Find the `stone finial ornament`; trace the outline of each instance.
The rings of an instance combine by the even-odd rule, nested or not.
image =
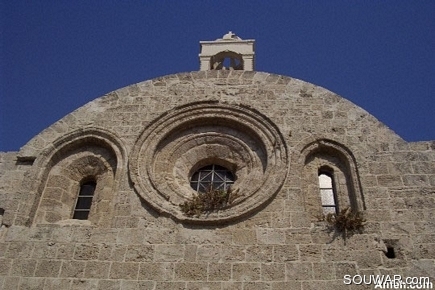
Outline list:
[[[236,34],[231,31],[230,30],[227,34],[223,35],[224,36],[220,39],[216,39],[219,40],[242,40],[241,38],[236,35]]]

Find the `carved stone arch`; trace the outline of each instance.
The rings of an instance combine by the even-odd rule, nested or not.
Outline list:
[[[41,180],[35,188],[35,197],[32,209],[29,214],[29,221],[35,223],[56,223],[71,219],[76,200],[81,184],[85,180],[94,179],[97,185],[89,219],[92,224],[104,227],[110,226],[110,216],[114,209],[113,199],[119,185],[119,181],[126,166],[126,152],[124,146],[117,136],[103,129],[93,127],[78,130],[70,133],[55,141],[52,146],[44,151],[34,164],[40,169],[35,175],[34,180]]]
[[[187,104],[176,108],[158,117],[147,126],[136,141],[129,158],[129,175],[136,192],[144,201],[158,212],[167,215],[180,222],[214,225],[228,223],[251,214],[269,202],[281,189],[287,176],[289,159],[284,138],[276,125],[266,116],[248,107],[224,104],[213,101],[206,101]],[[180,205],[192,198],[196,193],[190,184],[191,175],[201,167],[215,164],[222,166],[231,171],[237,180],[231,187],[236,192],[240,192],[240,197],[231,205],[216,211],[199,216],[185,216],[180,209]]]
[[[322,214],[318,175],[322,170],[326,171],[333,176],[334,182],[334,188],[337,199],[336,201],[338,208],[342,208],[351,207],[353,210],[360,211],[365,209],[363,196],[360,183],[358,171],[355,158],[351,151],[343,145],[335,141],[327,139],[318,139],[303,146],[300,152],[300,162],[302,166],[302,186],[305,206],[306,210],[311,216],[313,221]]]

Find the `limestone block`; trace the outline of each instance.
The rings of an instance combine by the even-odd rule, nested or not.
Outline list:
[[[271,245],[256,245],[254,246],[247,246],[246,249],[246,261],[253,262],[272,262],[273,258],[273,246]]]
[[[20,283],[20,279],[21,278],[12,276],[10,277],[0,277],[0,284],[1,282],[3,286],[1,289],[7,290],[8,289],[14,290],[18,289]]]
[[[72,280],[70,279],[61,279],[51,278],[47,278],[46,280],[45,278],[44,290],[54,290],[65,289],[69,289],[72,282]]]
[[[403,178],[403,182],[405,186],[415,186],[422,187],[429,186],[430,184],[429,180],[428,175],[418,175],[416,174],[412,175],[408,175],[404,174],[402,178]]]
[[[107,279],[109,275],[110,263],[110,262],[90,261],[86,263],[84,278],[92,278]]]
[[[248,230],[242,229],[244,230],[233,230],[232,233],[232,240],[233,244],[240,245],[256,244],[256,232],[253,230]]]
[[[233,263],[232,266],[232,280],[237,281],[259,281],[261,277],[261,264],[259,263]]]
[[[79,279],[73,279],[72,281],[70,290],[83,290],[81,289],[97,290],[98,288],[98,280]]]
[[[309,280],[313,279],[313,270],[312,263],[306,262],[299,263],[297,262],[290,262],[285,264],[286,274],[286,281],[297,280]]]
[[[90,239],[90,242],[95,243],[116,243],[116,238],[119,231],[119,229],[109,229],[106,228],[102,229],[97,229],[93,230],[92,235]]]
[[[125,261],[128,262],[148,262],[153,260],[154,256],[158,254],[158,253],[154,254],[154,247],[149,245],[132,245],[128,246],[127,251],[125,255]]]
[[[174,278],[174,263],[164,263],[148,262],[146,263],[140,263],[140,267],[138,277],[139,280],[144,280],[165,281],[172,281]]]
[[[219,261],[221,257],[222,253],[222,246],[220,245],[199,245],[196,252],[196,257],[197,261],[203,261],[201,262],[211,261],[209,262],[215,261]]]
[[[340,282],[330,281],[306,281],[302,282],[302,289],[314,290],[317,289],[341,289],[339,290],[349,289],[349,285],[345,285],[341,280]]]
[[[59,260],[38,260],[35,272],[35,276],[38,277],[58,277],[60,270],[62,262]]]
[[[301,282],[296,281],[293,281],[289,282],[272,282],[272,289],[275,290],[286,290],[291,289],[300,290],[302,289]]]
[[[243,289],[250,290],[271,290],[272,288],[272,283],[268,282],[244,282],[243,285]]]
[[[62,244],[57,244],[57,249],[56,258],[59,259],[65,259],[69,260],[73,258],[75,246],[74,244],[66,243],[60,243]]]
[[[24,277],[20,279],[19,289],[43,289],[44,285],[44,278],[36,278]]]
[[[122,280],[121,283],[121,289],[124,290],[131,290],[150,289],[154,289],[156,282],[152,281],[142,281]],[[164,288],[167,289],[171,289],[169,288]]]
[[[307,261],[320,262],[322,258],[322,246],[317,244],[310,244],[306,245],[302,244],[299,247],[300,257],[301,261]]]
[[[285,279],[285,264],[283,263],[278,263],[274,262],[276,263],[262,263],[261,266],[261,280],[266,281],[284,281]]]
[[[138,275],[139,265],[139,263],[126,262],[126,263],[117,262],[113,262],[111,267],[110,269],[110,273],[109,278],[112,279],[137,279]]]
[[[270,215],[272,215],[268,212],[259,212],[245,221],[244,226],[245,227],[249,228],[256,227],[270,227],[270,219],[271,221]]]
[[[241,282],[222,282],[221,285],[221,290],[242,290],[242,287],[243,283]]]
[[[33,277],[36,267],[37,261],[32,259],[14,259],[12,265],[10,272],[10,275],[13,276],[29,277]]]
[[[187,288],[187,283],[185,282],[161,282],[157,281],[156,283],[155,290],[187,290],[190,288]]]
[[[290,213],[291,225],[292,228],[309,228],[311,225],[311,218],[307,212],[301,212],[292,212]]]
[[[428,258],[435,257],[435,243],[428,243],[426,244],[417,244],[413,249],[412,254],[412,258],[415,259],[425,259],[425,257]]]
[[[73,235],[71,227],[55,227],[55,228],[52,234],[52,240],[56,242],[70,242],[72,239],[72,235]]]
[[[98,245],[94,244],[76,244],[74,256],[74,259],[79,260],[93,260],[98,259],[100,249]]]
[[[154,259],[155,261],[164,262],[168,262],[172,261],[174,262],[178,261],[179,262],[184,260],[185,255],[193,254],[194,256],[194,253],[187,253],[184,245],[156,245],[155,248]]]
[[[85,261],[70,261],[66,260],[68,261],[62,261],[61,271],[59,276],[61,277],[70,278],[80,278],[84,277],[84,275],[86,263]]]
[[[288,245],[277,245],[273,246],[273,261],[276,262],[287,262],[299,260],[299,252],[295,244],[290,244]]]
[[[339,263],[334,263],[335,265],[336,273],[336,277],[339,279],[343,277],[345,276],[343,275],[349,275],[354,276],[352,275],[357,275],[358,273],[357,265],[355,263],[345,262],[337,262]]]
[[[357,263],[359,269],[363,269],[376,268],[382,265],[382,261],[381,256],[384,252],[371,250],[367,251],[363,251],[353,250],[352,253],[353,260]]]
[[[76,227],[73,227],[71,231],[71,241],[73,242],[82,243],[86,243],[90,242],[93,232],[94,229],[92,227],[84,226],[80,226]]]
[[[109,246],[105,245],[101,248],[104,249],[105,257],[109,250],[111,251],[109,260],[114,261],[124,261],[125,256],[127,251],[127,245],[119,244],[115,244]],[[104,259],[103,256],[102,259]]]
[[[58,245],[52,242],[37,242],[36,244],[35,242],[35,247],[32,254],[32,258],[39,259],[46,259],[55,258],[57,253],[58,247]]]
[[[202,290],[202,289],[213,290],[221,290],[221,282],[187,282],[187,289]]]
[[[335,272],[334,264],[330,262],[328,263],[313,263],[313,271],[314,279],[317,280],[331,280],[336,279]]]
[[[225,246],[223,247],[222,248],[222,254],[221,258],[223,262],[240,262],[245,261],[245,247],[241,246]]]
[[[0,275],[3,276],[8,276],[8,274],[12,264],[12,260],[10,259],[5,259],[1,258],[0,261]]]
[[[281,211],[273,212],[271,214],[271,226],[275,228],[287,228],[291,226],[291,219],[290,217],[291,213],[287,211],[279,210]]]
[[[232,268],[230,263],[209,263],[208,266],[208,281],[229,281],[231,280],[231,276]]]
[[[111,280],[100,280],[98,283],[98,290],[119,290],[121,286],[121,281]]]
[[[257,239],[259,244],[285,244],[285,231],[281,229],[257,229],[256,231],[257,235]]]
[[[206,281],[207,279],[207,264],[205,263],[179,263],[175,264],[175,280],[194,281]]]
[[[18,226],[12,226],[6,231],[5,241],[28,241],[30,237],[30,233],[26,227]],[[22,244],[17,244],[12,247],[16,248],[14,247],[18,247],[21,249],[25,252],[25,248],[30,247],[32,247],[30,243],[26,244],[24,243],[20,243]]]
[[[197,261],[197,254],[196,256],[197,250],[197,246],[195,245],[185,245],[185,250],[184,261],[187,262],[193,262]]]

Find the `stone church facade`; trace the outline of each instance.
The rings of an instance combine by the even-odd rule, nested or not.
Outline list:
[[[169,75],[125,87],[98,98],[69,114],[37,135],[17,152],[0,153],[0,286],[4,289],[151,289],[270,290],[285,289],[372,289],[374,285],[346,286],[344,276],[395,275],[435,278],[435,142],[406,142],[370,114],[343,98],[321,87],[293,78],[254,70],[254,41],[241,39],[231,32],[218,40],[201,42],[200,71]],[[359,230],[342,232],[325,220],[325,216],[338,216],[345,211],[364,215]],[[190,214],[181,207],[213,190],[227,198],[217,206]]]

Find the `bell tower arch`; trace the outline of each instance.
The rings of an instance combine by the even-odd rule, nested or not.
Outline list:
[[[201,51],[199,55],[200,63],[200,71],[209,70],[241,70],[254,71],[254,46],[255,40],[251,39],[247,40],[242,39],[232,32],[230,31],[221,38],[217,39],[214,41],[200,41],[200,47]]]

